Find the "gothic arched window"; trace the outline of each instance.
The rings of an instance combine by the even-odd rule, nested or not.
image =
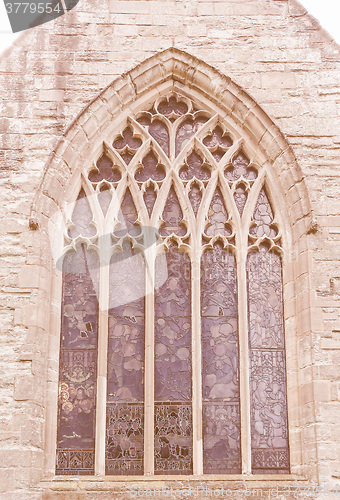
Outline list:
[[[65,244],[62,261],[63,285],[56,473],[61,474],[238,474],[249,468],[255,474],[289,473],[289,462],[282,279],[282,239],[272,203],[265,170],[246,143],[227,120],[206,102],[194,101],[184,92],[172,91],[129,115],[108,141],[104,141],[95,162],[83,172],[78,196],[69,212],[64,237]]]

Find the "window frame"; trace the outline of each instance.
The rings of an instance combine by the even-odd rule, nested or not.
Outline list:
[[[245,207],[243,229],[230,199],[227,208],[236,225],[236,234],[235,255],[237,267],[240,364],[244,369],[240,370],[241,429],[242,474],[251,474],[251,450],[250,417],[248,337],[246,273],[246,260],[248,249],[248,229],[260,189],[266,184],[266,192],[280,227],[285,227],[283,204],[273,181],[270,161],[260,151],[255,151],[247,141],[243,139],[232,120],[224,116],[227,128],[235,137],[239,136],[237,145],[259,165],[259,174],[254,184],[252,198],[252,202]],[[96,475],[105,475],[105,432],[100,430],[106,427],[106,392],[104,379],[107,367],[107,343],[108,337],[106,304],[108,300],[108,273],[101,267],[100,292],[99,334],[97,376],[96,446]],[[202,440],[198,438],[202,423],[201,416],[202,384],[200,370],[194,367],[201,366],[200,322],[200,258],[197,248],[192,253],[188,252],[192,262],[192,296],[193,326],[192,347],[193,401],[194,457],[203,457]],[[153,328],[151,319],[153,308],[153,299],[151,289],[146,294],[145,317],[149,316],[149,325],[146,329],[146,348],[145,366],[154,361],[153,348]],[[215,109],[217,114],[223,116],[223,111],[197,92],[189,91],[179,85],[173,84],[163,88],[158,95],[163,96],[169,93],[169,90],[176,90],[204,106],[203,109]],[[144,441],[145,445],[145,461],[144,476],[152,475],[153,467],[153,445],[154,441],[153,420],[150,415],[149,425],[145,427]],[[288,281],[286,269],[291,265],[289,252],[281,252],[282,265],[284,304]],[[78,171],[73,182],[74,193],[78,193],[85,176]],[[131,107],[135,109],[143,109],[154,100],[154,95],[146,99],[140,100]],[[198,460],[194,465],[193,476],[203,476],[203,460]],[[56,301],[61,304],[61,275],[55,277],[59,285],[54,287]],[[144,387],[153,387],[153,373],[147,372]],[[286,231],[282,231],[283,248],[290,247]],[[148,394],[144,401],[145,408],[149,404],[152,409],[153,395]],[[287,401],[289,413],[288,377],[288,362],[286,349]],[[102,147],[100,144],[92,156],[92,161],[97,159]],[[115,122],[126,123],[127,113],[123,113]],[[116,135],[119,128],[114,127]],[[224,193],[224,199],[230,194]],[[286,335],[287,346],[287,329],[285,329]],[[112,130],[107,135],[112,135]]]

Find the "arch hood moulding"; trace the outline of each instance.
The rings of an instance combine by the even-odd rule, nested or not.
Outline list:
[[[33,230],[39,226],[46,228],[43,215],[49,218],[63,202],[72,200],[75,183],[89,158],[94,158],[106,137],[132,110],[150,102],[171,89],[186,93],[194,92],[200,98],[216,105],[226,122],[232,124],[247,141],[248,146],[253,148],[259,161],[263,164],[269,161],[274,183],[279,197],[286,200],[287,206],[295,204],[294,211],[287,211],[293,219],[289,221],[292,228],[297,221],[303,219],[302,230],[297,237],[314,227],[313,216],[300,167],[290,146],[279,129],[262,109],[243,89],[213,67],[181,50],[170,48],[147,59],[114,81],[95,98],[78,116],[67,130],[49,159],[31,211],[30,226]]]

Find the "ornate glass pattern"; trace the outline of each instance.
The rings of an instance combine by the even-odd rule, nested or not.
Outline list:
[[[75,238],[80,235],[82,236],[89,237],[94,236],[96,233],[95,227],[91,224],[92,220],[92,214],[90,206],[88,200],[84,191],[84,189],[81,189],[77,198],[74,209],[72,217],[72,225],[69,230],[69,235],[71,238]]]
[[[163,221],[162,225],[160,229],[160,234],[163,236],[167,236],[173,234],[180,236],[183,236],[187,233],[186,228],[183,222],[183,213],[176,193],[173,187],[170,190],[163,213],[162,217]]]
[[[201,293],[202,315],[202,363],[203,391],[203,433],[204,473],[216,474],[221,473],[241,473],[240,442],[240,401],[239,378],[238,333],[237,284],[235,258],[233,254],[225,250],[218,243],[213,249],[203,254],[202,261]]]
[[[187,158],[184,166],[180,170],[179,174],[181,179],[185,181],[185,180],[189,180],[195,177],[200,180],[208,180],[210,177],[210,167],[197,152],[193,152]]]
[[[184,147],[195,134],[208,119],[199,112],[195,112],[192,116],[188,116],[178,127],[176,134],[176,156],[181,152]]]
[[[232,233],[230,226],[227,224],[228,216],[222,196],[219,186],[215,192],[212,199],[208,214],[208,224],[205,229],[205,236],[211,237],[219,235],[224,236],[230,236]]]
[[[209,113],[204,110],[196,108],[191,100],[172,91],[171,95],[163,97],[156,101],[152,107],[146,111],[141,112],[137,118],[138,123],[147,128],[149,134],[158,143],[169,158],[174,159],[184,148],[188,146],[191,140],[207,121],[210,117]],[[176,131],[172,134],[172,130]]]
[[[164,179],[165,175],[165,167],[159,162],[155,153],[151,151],[143,158],[142,163],[140,167],[137,171],[135,175],[135,179],[139,182],[144,182],[150,179],[156,181],[160,181]]]
[[[143,474],[143,444],[144,422],[144,409],[143,404],[133,403],[113,403],[107,405],[106,456],[106,474],[113,475],[139,475]]]
[[[193,457],[192,442],[192,410],[191,403],[181,402],[176,403],[170,402],[155,403],[155,475],[165,474],[167,475],[178,474],[192,474],[192,461]]]
[[[116,236],[122,237],[128,234],[131,236],[136,236],[140,234],[141,230],[140,226],[136,223],[138,219],[138,215],[136,209],[131,193],[129,189],[127,189],[123,200],[121,206],[118,217],[118,224],[115,229],[114,234]]]
[[[233,142],[230,136],[223,132],[222,128],[218,125],[211,133],[204,138],[203,143],[209,150],[212,154],[216,161],[219,162],[229,148],[232,146]]]
[[[138,120],[139,123],[147,128],[151,138],[152,136],[164,151],[168,157],[170,153],[169,144],[170,139],[169,136],[169,131],[167,125],[160,120],[153,116],[152,115],[152,112],[147,113],[143,113]]]
[[[251,424],[252,428],[252,465],[253,473],[289,473],[288,425],[287,418],[285,360],[282,288],[281,263],[280,256],[270,251],[264,246],[260,246],[259,251],[250,253],[247,262],[248,308],[250,363]]]
[[[84,245],[80,245],[75,253],[65,254],[63,270],[64,271],[63,290],[61,340],[59,378],[59,390],[56,474],[94,474],[95,420],[96,395],[97,353],[98,319],[98,303],[91,276],[90,270],[95,273],[96,266],[96,258],[93,253],[86,251]]]
[[[191,406],[191,268],[190,259],[187,254],[179,252],[175,246],[171,246],[167,255],[168,277],[165,283],[157,292],[155,298],[155,474],[188,473],[192,470],[192,429]],[[156,273],[158,261],[156,259]]]
[[[255,180],[257,177],[257,173],[253,166],[250,166],[250,160],[242,153],[238,153],[232,160],[230,164],[225,171],[225,177],[230,181],[236,181],[242,177],[248,180]]]
[[[110,307],[108,317],[109,326],[107,386],[106,473],[113,475],[130,475],[143,473],[144,400],[143,372],[144,368],[144,321],[145,270],[143,255],[134,250],[135,239],[129,239],[140,232],[140,228],[136,223],[138,216],[131,194],[130,190],[127,190],[121,204],[119,219],[119,231],[115,231],[115,235],[122,234],[122,240],[115,245],[110,267]]]
[[[254,220],[255,224],[250,230],[250,234],[258,238],[265,236],[269,238],[275,238],[277,235],[277,231],[273,225],[273,221],[274,219],[272,210],[268,199],[263,188],[260,193],[255,207],[254,216]]]
[[[121,135],[116,138],[113,143],[113,147],[118,151],[121,157],[127,165],[128,165],[139,148],[142,144],[142,140],[134,135],[133,129],[129,126],[124,129]]]
[[[202,194],[201,187],[197,182],[195,182],[191,184],[191,185],[189,193],[189,199],[193,209],[195,215],[196,217],[201,203],[202,198]]]
[[[242,216],[243,211],[247,200],[247,194],[245,188],[241,186],[238,186],[235,190],[234,194],[234,198],[236,206],[241,216]]]
[[[88,178],[90,182],[94,184],[99,183],[105,180],[111,183],[120,181],[121,175],[118,167],[114,167],[111,159],[104,153],[99,159],[96,164],[96,168],[92,170],[89,174]]]

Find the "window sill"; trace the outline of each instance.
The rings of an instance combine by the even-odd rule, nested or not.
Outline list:
[[[222,483],[232,490],[241,488],[248,489],[258,487],[261,482],[264,489],[274,488],[278,487],[283,489],[286,486],[292,487],[294,483],[298,483],[300,488],[311,484],[303,477],[291,474],[279,475],[213,475],[191,476],[178,475],[150,476],[83,476],[79,477],[71,476],[55,476],[41,480],[37,486],[39,488],[55,491],[110,491],[115,492],[130,490],[133,483],[133,489],[154,489],[167,487],[186,488],[193,484],[197,487],[203,484],[212,487],[214,483],[219,483],[217,487],[222,487]]]

